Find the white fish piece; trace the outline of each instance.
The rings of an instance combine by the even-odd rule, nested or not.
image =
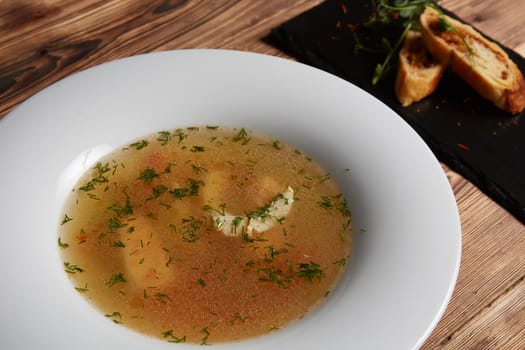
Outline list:
[[[262,233],[281,223],[284,218],[289,214],[294,202],[294,189],[289,185],[286,190],[276,195],[272,201],[267,205],[254,212],[248,216],[235,215],[228,213],[213,213],[212,216],[216,228],[224,234],[228,236],[239,236],[246,234],[251,237],[253,232]]]
[[[270,229],[281,222],[289,214],[294,202],[294,189],[289,185],[286,190],[278,194],[267,207],[263,207],[261,211],[250,217],[247,232],[250,236],[253,231],[261,233]]]
[[[227,213],[221,215],[217,213],[213,213],[212,216],[215,226],[220,231],[227,236],[241,236],[247,230],[248,222],[248,218],[245,216],[240,216]]]

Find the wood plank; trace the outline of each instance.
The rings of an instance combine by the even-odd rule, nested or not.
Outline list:
[[[507,350],[525,349],[525,334],[523,326],[523,320],[525,320],[525,279],[522,277],[517,283],[513,285],[474,317],[449,338],[446,339],[437,346],[431,347],[434,349],[450,350],[459,349],[490,349]]]
[[[76,71],[108,61],[141,53],[169,49],[211,47],[247,50],[246,42],[255,43],[275,25],[285,20],[284,13],[290,18],[312,6],[317,2],[297,1],[292,6],[286,1],[273,1],[271,6],[267,6],[265,1],[240,2],[231,0],[220,2],[179,1],[165,2],[158,1],[140,2],[125,0],[98,3],[81,6],[74,1],[75,12],[66,8],[58,12],[49,11],[45,27],[38,31],[44,24],[40,22],[24,24],[27,31],[36,30],[35,34],[20,41],[18,36],[0,35],[0,52],[8,53],[0,56],[0,118],[8,112],[12,107],[48,85]]]
[[[454,295],[442,319],[435,330],[422,349],[434,349],[447,344],[453,339],[469,335],[460,331],[465,325],[476,321],[480,316],[480,311],[489,308],[495,307],[499,296],[516,287],[517,281],[521,281],[525,275],[525,227],[500,207],[494,203],[461,176],[445,167],[448,176],[456,196],[462,221],[463,239],[462,259],[460,272]],[[511,337],[516,337],[511,328],[506,336]],[[502,332],[506,334],[504,328]]]

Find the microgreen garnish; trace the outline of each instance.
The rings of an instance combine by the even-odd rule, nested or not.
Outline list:
[[[472,57],[474,54],[474,50],[467,41],[465,37],[460,33],[459,33],[453,25],[447,19],[440,11],[440,15],[438,23],[438,27],[441,32],[451,32],[455,34],[459,37],[466,49],[469,56]]]
[[[357,34],[353,32],[355,42],[354,52],[362,51],[373,52],[383,52],[387,54],[382,62],[377,64],[374,70],[372,78],[372,84],[375,85],[387,75],[391,70],[393,65],[392,63],[404,40],[407,34],[411,30],[420,30],[419,17],[426,7],[431,7],[440,13],[439,23],[441,31],[450,31],[454,32],[460,36],[470,55],[472,50],[464,38],[457,32],[453,26],[447,19],[441,10],[436,6],[432,0],[371,0],[374,10],[372,15],[367,22],[363,23],[364,28],[369,28],[378,25],[382,26],[394,23],[400,23],[403,29],[398,38],[392,43],[386,36],[380,39],[381,47],[369,47],[362,42]]]

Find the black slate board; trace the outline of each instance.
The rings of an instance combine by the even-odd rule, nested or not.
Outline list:
[[[436,92],[429,97],[408,107],[401,107],[394,94],[395,71],[376,85],[372,85],[371,80],[375,65],[383,61],[386,56],[362,52],[354,53],[355,33],[359,33],[360,24],[370,16],[372,9],[370,0],[329,0],[275,28],[267,39],[273,45],[307,63],[344,78],[367,91],[382,101],[399,114],[425,141],[440,160],[469,180],[523,223],[525,222],[525,123],[522,119],[525,112],[514,116],[500,110],[480,97],[465,83],[450,72],[446,72]],[[393,25],[371,34],[367,31],[367,35],[397,35],[402,27]],[[511,49],[504,48],[521,70],[525,73],[525,60]]]

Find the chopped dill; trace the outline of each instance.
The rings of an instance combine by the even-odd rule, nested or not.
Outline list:
[[[70,221],[74,220],[71,218],[66,214],[64,214],[64,216],[63,220],[62,220],[60,225],[63,225]]]
[[[122,206],[116,203],[108,207],[107,206],[107,210],[112,211],[116,214],[118,218],[121,218],[125,216],[131,215],[134,213],[134,209],[131,203],[131,199],[129,195],[127,193],[125,188],[122,192],[123,192],[126,198],[125,201],[124,205]]]
[[[152,188],[152,192],[151,196],[146,199],[149,200],[154,200],[159,198],[160,196],[168,191],[168,187],[164,185],[157,185]]]
[[[109,287],[111,287],[117,284],[122,283],[126,283],[127,281],[125,278],[123,273],[116,273],[115,275],[114,273],[106,283]]]
[[[225,205],[225,203],[221,203],[218,208],[213,207],[211,204],[207,204],[203,206],[203,210],[207,212],[213,213],[214,212],[222,216],[226,215],[225,214],[226,203]]]
[[[172,133],[169,131],[159,131],[158,134],[157,140],[162,146],[166,145],[170,141],[172,137]]]
[[[153,181],[155,178],[159,178],[160,176],[153,168],[149,168],[149,167],[142,170],[142,171],[137,179],[140,180],[144,181],[145,183],[149,183]]]
[[[205,152],[205,148],[202,146],[194,145],[190,150],[190,151],[195,153],[198,152]]]
[[[242,323],[246,322],[246,321],[248,317],[246,316],[244,316],[237,312],[231,315],[231,319],[229,320],[229,324],[233,326],[236,322],[240,322]]]
[[[122,222],[121,222],[119,218],[113,218],[113,217],[109,219],[108,222],[109,233],[116,233],[119,228],[125,227],[128,225]]]
[[[182,226],[179,231],[180,234],[182,234],[182,240],[188,243],[192,243],[198,240],[200,238],[197,234],[200,229],[204,226],[205,222],[194,217],[190,215],[190,217],[182,219]]]
[[[63,262],[64,267],[65,269],[63,270],[67,273],[73,274],[78,272],[81,273],[85,271],[85,270],[77,265],[72,264],[68,262]]]
[[[174,135],[172,135],[178,139],[178,143],[181,144],[189,135],[184,132],[183,129],[176,129]]]
[[[345,257],[346,258],[342,258],[334,261],[333,264],[341,266],[345,266],[347,262],[347,258]]]
[[[265,259],[267,262],[271,262],[272,261],[279,255],[285,253],[289,252],[288,251],[286,248],[276,249],[271,245],[264,248],[266,248],[268,252]]]
[[[251,139],[251,137],[249,137],[248,133],[245,128],[242,128],[232,139],[233,142],[241,142],[242,145],[245,145],[249,143]]]
[[[256,270],[259,274],[259,281],[275,283],[279,288],[286,289],[292,281],[292,276],[286,274],[283,270],[275,268],[269,267],[263,267]]]
[[[169,257],[166,263],[165,264],[166,267],[169,267],[170,265],[175,263],[176,261],[176,260],[174,256],[169,256]],[[163,248],[166,252],[167,250]]]
[[[140,150],[148,146],[149,144],[149,142],[147,140],[143,139],[141,140],[136,142],[129,145],[130,148],[135,148],[136,150]]]
[[[157,301],[164,303],[166,303],[172,299],[166,294],[164,293],[157,293],[153,296],[155,297]]]
[[[203,339],[202,337],[200,345],[211,345],[208,343],[208,339],[210,335],[210,333],[208,329],[209,326],[208,326],[204,328],[199,331],[204,334]]]
[[[105,174],[109,172],[112,169],[109,167],[109,163],[103,164],[101,162],[97,162],[95,166],[92,169],[96,171],[96,175],[89,181],[84,185],[79,187],[79,190],[86,192],[88,192],[94,190],[98,185],[109,182],[109,179]]]
[[[124,243],[120,240],[116,242],[113,242],[112,247],[119,248],[124,248],[126,247],[125,243]]]
[[[61,241],[61,237],[58,237],[58,246],[63,249],[68,248],[69,246],[69,244],[67,243],[65,243]]]
[[[195,196],[199,194],[200,187],[204,186],[204,182],[202,180],[198,180],[190,178],[188,178],[187,181],[187,187],[176,188],[169,191],[169,193],[178,199],[182,199],[186,197]]]
[[[192,170],[197,174],[201,174],[199,173],[206,172],[207,174],[208,170],[206,168],[193,164],[192,164]]]
[[[329,210],[333,208],[334,206],[334,204],[331,198],[328,196],[323,195],[322,197],[321,195],[321,201],[318,202],[319,205],[323,208],[327,210]]]
[[[120,312],[114,312],[111,314],[105,314],[104,316],[108,318],[112,319],[113,322],[117,324],[122,324],[122,314],[121,316]]]
[[[89,291],[87,283],[86,283],[84,287],[75,287],[75,290],[80,293],[85,293]]]
[[[169,330],[161,333],[161,334],[163,338],[167,339],[168,342],[177,343],[185,343],[186,341],[186,336],[178,337],[175,336],[172,329]]]
[[[309,263],[302,263],[298,264],[298,271],[296,271],[296,276],[301,277],[310,282],[312,282],[315,278],[319,281],[326,276],[325,275],[324,271],[320,268],[320,265],[312,261]]]

